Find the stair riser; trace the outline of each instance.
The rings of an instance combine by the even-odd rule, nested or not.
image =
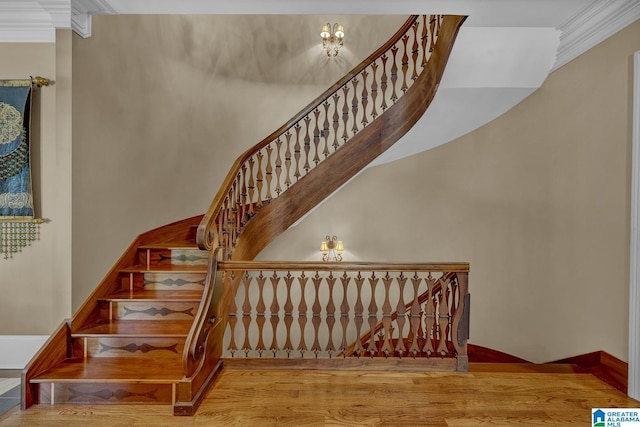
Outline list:
[[[208,263],[208,252],[195,249],[140,249],[139,254],[139,261],[141,265],[152,266],[160,266],[179,265],[183,266],[188,265],[199,265],[206,266]]]
[[[199,302],[170,302],[149,300],[151,301],[104,301],[100,303],[101,318],[113,320],[117,319],[122,320],[192,320],[197,312]]]
[[[121,288],[125,290],[145,289],[150,290],[203,290],[205,281],[206,273],[165,273],[148,272],[144,273],[121,273]]]
[[[61,383],[39,383],[39,404],[45,405],[66,404],[161,404],[171,405],[175,402],[175,386],[171,384],[143,384],[121,383]]]
[[[181,363],[181,359],[184,348],[184,338],[115,338],[81,337],[76,339],[81,341],[84,349],[86,349],[84,357],[112,357],[151,358],[156,359],[160,358],[173,359],[173,363]]]

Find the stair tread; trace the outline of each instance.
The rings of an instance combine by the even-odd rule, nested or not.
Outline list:
[[[60,381],[69,382],[121,382],[125,381],[146,382],[179,382],[184,375],[182,369],[181,354],[174,359],[165,359],[158,360],[151,358],[98,358],[68,359],[32,379],[31,383],[38,382]]]
[[[125,268],[119,271],[126,273],[142,273],[146,272],[169,273],[207,273],[207,265],[174,265],[137,265]]]
[[[133,301],[137,300],[144,301],[156,300],[165,302],[178,301],[176,302],[195,301],[200,301],[202,296],[202,290],[157,290],[135,289],[131,291],[127,290],[123,290],[105,296],[99,299],[105,301],[121,301],[119,300]]]
[[[119,320],[105,321],[90,325],[72,333],[73,336],[102,336],[111,335],[115,337],[158,337],[181,336],[186,336],[193,322],[190,318],[190,320]]]

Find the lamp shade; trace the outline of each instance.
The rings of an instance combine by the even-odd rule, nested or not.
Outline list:
[[[320,34],[323,40],[329,39],[331,35],[331,27],[329,23],[323,25],[322,29],[321,34]]]

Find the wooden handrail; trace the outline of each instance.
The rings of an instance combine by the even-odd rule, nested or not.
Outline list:
[[[397,263],[375,262],[302,262],[280,261],[219,261],[217,270],[224,271],[228,270],[257,271],[282,270],[311,271],[392,271],[447,272],[469,272],[469,263]]]

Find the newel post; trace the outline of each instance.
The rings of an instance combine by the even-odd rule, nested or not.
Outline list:
[[[468,371],[467,341],[469,337],[470,321],[470,295],[468,291],[468,272],[456,272],[459,296],[460,299],[458,309],[454,316],[452,324],[452,339],[454,347],[456,351],[457,363],[456,371]]]

